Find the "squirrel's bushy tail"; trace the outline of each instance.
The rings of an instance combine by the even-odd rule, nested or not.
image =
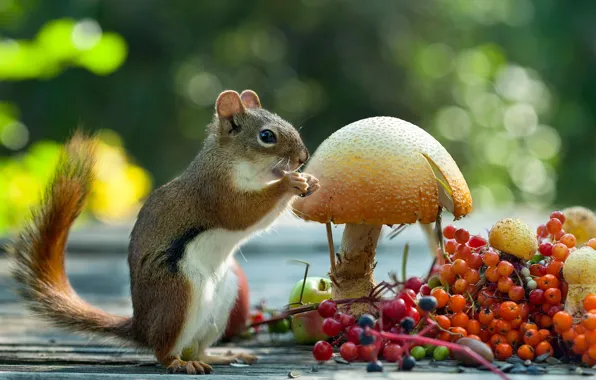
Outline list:
[[[19,285],[19,292],[31,310],[43,318],[60,327],[80,332],[93,333],[108,337],[113,337],[128,341],[132,340],[131,319],[112,315],[92,306],[79,297],[70,285],[65,270],[65,248],[70,227],[83,209],[93,182],[93,169],[95,158],[96,141],[92,138],[86,137],[77,131],[65,146],[60,158],[55,174],[40,205],[34,208],[31,224],[25,227],[16,240],[8,245],[7,250],[13,261],[12,273]]]

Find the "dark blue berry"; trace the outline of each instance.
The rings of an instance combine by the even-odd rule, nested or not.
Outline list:
[[[416,363],[416,361],[414,357],[410,356],[404,356],[402,360],[401,367],[401,369],[405,371],[409,371],[413,369],[415,367]]]
[[[367,314],[363,314],[362,317],[361,315],[358,322],[360,327],[363,328],[367,327],[372,328],[374,325],[375,321],[373,317],[371,315]]]
[[[431,296],[425,296],[420,299],[419,304],[420,309],[424,310],[422,311],[430,312],[436,309],[437,305],[437,301],[435,297]]]
[[[413,330],[415,326],[415,322],[413,318],[409,317],[405,317],[407,318],[402,319],[400,326],[404,329],[404,331],[408,333]]]
[[[360,344],[365,345],[373,344],[375,341],[375,336],[371,334],[367,334],[365,331],[362,331],[360,335]]]
[[[373,362],[369,362],[367,366],[367,372],[383,372],[383,365],[381,361],[371,361]]]

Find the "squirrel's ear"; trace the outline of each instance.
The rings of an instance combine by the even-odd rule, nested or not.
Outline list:
[[[258,96],[254,91],[250,90],[244,90],[241,94],[241,98],[242,102],[246,108],[261,108],[261,105],[260,100]]]
[[[235,91],[230,90],[226,90],[219,95],[216,102],[216,111],[219,118],[227,119],[231,118],[235,114],[240,114],[245,112],[245,108],[242,102],[240,95]]]

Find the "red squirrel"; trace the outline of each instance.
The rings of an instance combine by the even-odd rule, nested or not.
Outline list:
[[[7,248],[14,264],[13,274],[19,285],[19,292],[33,312],[60,327],[106,337],[111,337],[152,349],[158,361],[171,373],[203,374],[213,372],[212,364],[228,364],[238,359],[251,363],[257,361],[255,356],[247,354],[208,355],[205,350],[219,339],[224,331],[237,294],[237,280],[231,269],[235,249],[254,234],[267,228],[288,207],[295,196],[307,196],[319,188],[318,180],[311,175],[295,172],[309,159],[309,153],[296,129],[280,117],[262,108],[257,94],[249,90],[239,93],[229,90],[221,93],[216,100],[214,117],[208,128],[208,134],[198,155],[181,175],[152,192],[141,209],[131,234],[128,253],[133,311],[132,318],[112,315],[90,305],[78,296],[69,283],[64,266],[64,252],[70,227],[83,209],[93,181],[95,139],[76,132],[65,146],[52,182],[42,203],[33,210],[33,220]]]

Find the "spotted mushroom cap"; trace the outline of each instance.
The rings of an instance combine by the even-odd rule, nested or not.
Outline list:
[[[491,246],[501,251],[525,260],[529,260],[533,258],[538,248],[538,245],[535,233],[524,221],[516,218],[505,218],[497,222],[491,229],[489,233],[489,242]]]
[[[564,231],[572,234],[576,237],[577,245],[582,245],[592,238],[596,238],[596,215],[591,210],[581,206],[575,206],[564,209],[563,212],[565,219],[563,226]]]
[[[565,261],[565,264],[563,268],[563,275],[566,282],[570,285],[583,284],[592,285],[596,284],[596,250],[588,246],[584,246],[572,252]]]
[[[373,117],[354,122],[336,131],[317,148],[304,171],[318,178],[322,187],[310,196],[296,199],[293,206],[296,213],[304,219],[323,223],[332,222],[337,224],[350,223],[382,224],[429,223],[436,220],[439,205],[448,208],[457,219],[469,213],[473,204],[468,186],[456,163],[443,146],[426,131],[408,122],[393,117]],[[448,198],[445,202],[445,187],[449,189]],[[446,186],[438,185],[439,178]]]

